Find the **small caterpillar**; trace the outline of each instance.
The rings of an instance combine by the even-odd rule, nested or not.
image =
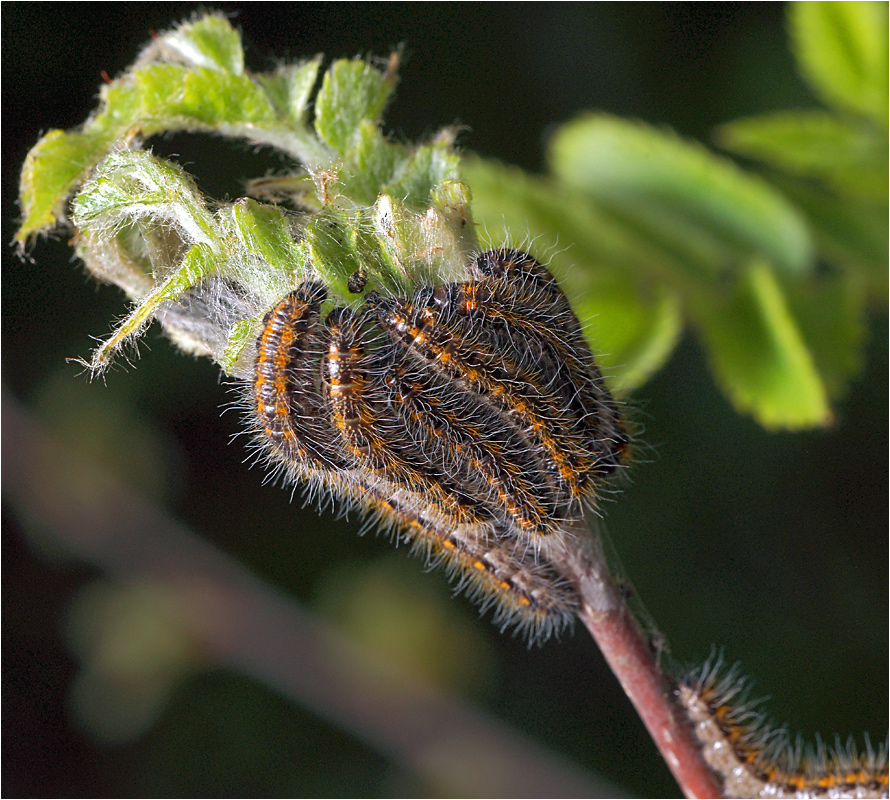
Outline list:
[[[321,314],[327,295],[322,285],[308,280],[267,313],[257,338],[250,404],[255,436],[278,470],[315,492],[359,508],[412,544],[434,564],[443,564],[485,608],[494,605],[496,622],[513,625],[533,641],[542,641],[570,624],[580,604],[575,588],[553,566],[539,543],[560,539],[563,523],[579,515],[582,501],[595,499],[596,479],[615,468],[626,439],[615,405],[601,378],[567,301],[545,268],[529,256],[507,249],[479,255],[467,274],[478,273],[473,280],[418,289],[409,298],[385,297],[370,291],[358,309],[339,307]]]
[[[254,408],[266,441],[270,444],[275,457],[294,468],[294,476],[307,480],[319,478],[331,480],[347,466],[334,443],[336,435],[320,414],[321,404],[314,381],[315,365],[319,351],[315,331],[321,306],[326,298],[326,291],[321,284],[307,282],[279,302],[264,318],[261,332],[257,340],[253,387]]]
[[[490,532],[478,527],[442,528],[418,514],[400,506],[398,500],[367,491],[363,500],[365,509],[372,512],[383,526],[393,527],[412,544],[414,552],[424,557],[429,565],[444,567],[449,576],[457,580],[457,588],[479,603],[482,613],[494,606],[493,622],[502,629],[514,625],[517,634],[526,636],[530,642],[542,642],[572,625],[581,602],[574,587],[543,557],[518,544],[514,538],[501,532]]]
[[[587,435],[594,438],[594,448],[600,455],[594,468],[596,474],[608,474],[620,465],[626,456],[629,441],[614,399],[606,389],[577,319],[552,276],[528,254],[509,250],[498,250],[480,255],[475,262],[475,271],[485,279],[458,284],[453,303],[459,313],[488,321],[499,337],[508,339],[512,347],[525,348],[536,363],[552,370],[549,381],[568,405]],[[538,351],[528,351],[537,345]]]
[[[675,689],[676,697],[686,713],[702,746],[705,760],[722,779],[725,797],[824,798],[875,798],[888,796],[888,766],[886,745],[874,750],[866,739],[866,752],[858,753],[852,742],[843,748],[839,742],[831,749],[820,744],[814,750],[804,750],[799,743],[792,745],[786,729],[769,727],[757,704],[746,701],[751,683],[740,677],[737,666],[724,672],[721,659],[715,658],[678,681]]]

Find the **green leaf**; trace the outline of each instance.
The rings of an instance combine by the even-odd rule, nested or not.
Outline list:
[[[203,16],[192,23],[186,23],[161,36],[157,46],[163,51],[174,53],[182,62],[190,66],[232,73],[239,76],[244,71],[244,55],[239,34],[223,15],[215,14]]]
[[[172,65],[154,65],[134,72],[135,89],[140,95],[139,124],[149,132],[174,129],[190,122],[198,126],[215,127],[225,124],[270,124],[275,121],[275,114],[267,96],[248,76],[224,73],[202,68],[191,70]]]
[[[846,395],[850,380],[861,371],[864,359],[863,348],[867,334],[866,313],[866,293],[862,282],[843,274],[823,275],[817,280],[791,286],[786,293],[792,311],[825,385],[828,395],[835,401]]]
[[[856,198],[839,196],[799,179],[778,177],[774,179],[785,194],[807,214],[823,258],[838,265],[845,270],[859,273],[867,281],[869,294],[878,299],[878,303],[886,303],[888,292],[888,248],[887,204],[868,203]]]
[[[763,426],[772,429],[801,429],[831,423],[832,417],[825,385],[817,370],[798,323],[792,313],[779,281],[767,263],[760,261],[753,263],[739,275],[737,285],[718,302],[698,303],[691,309],[701,329],[716,378],[738,410],[752,414]]]
[[[175,301],[209,274],[219,265],[220,254],[206,243],[198,242],[190,247],[182,260],[158,286],[118,325],[111,337],[96,349],[89,365],[90,369],[95,373],[101,372],[109,366],[114,355],[128,340],[139,335],[165,301]]]
[[[227,375],[232,375],[239,360],[245,349],[255,345],[259,320],[250,319],[239,321],[234,325],[230,334],[228,343],[219,361],[221,367]]]
[[[789,4],[789,18],[793,47],[801,71],[825,102],[839,109],[867,115],[886,130],[888,111],[888,17],[887,2],[798,2]]]
[[[394,81],[364,60],[337,60],[326,73],[315,101],[315,129],[320,137],[342,155],[346,154],[357,141],[360,123],[365,120],[373,122],[378,121],[394,87]]]
[[[299,254],[292,230],[280,207],[261,204],[249,198],[242,198],[232,206],[232,215],[237,235],[247,251],[262,258],[277,271],[292,274],[299,263]]]
[[[257,79],[262,84],[278,113],[302,125],[306,118],[310,96],[316,81],[322,58],[318,56],[311,60],[297,64],[281,66],[272,73],[258,75]]]
[[[349,167],[341,178],[344,193],[356,202],[372,206],[379,194],[391,179],[398,164],[406,159],[407,154],[405,147],[389,142],[376,123],[365,120],[359,126],[357,142],[349,154]]]
[[[20,177],[20,198],[23,214],[23,221],[16,235],[16,241],[22,244],[32,235],[44,229],[53,227],[66,216],[65,202],[75,184],[102,156],[96,153],[103,138],[90,134],[65,132],[61,130],[54,130],[46,134],[28,154]]]
[[[96,227],[114,228],[129,221],[151,217],[157,225],[176,227],[187,241],[214,244],[219,240],[214,221],[190,176],[176,164],[155,157],[144,151],[120,151],[112,154],[104,161],[73,203],[73,218],[78,228],[88,231]]]
[[[633,274],[646,273],[651,278],[658,278],[665,273],[658,269],[659,251],[617,216],[574,188],[554,180],[529,175],[517,168],[467,155],[462,158],[461,171],[466,181],[473,188],[473,213],[489,239],[499,244],[497,237],[503,230],[511,244],[531,240],[539,251],[555,250],[562,244],[568,243],[573,257]],[[678,270],[681,264],[671,261],[671,266]],[[557,253],[554,257],[558,262],[561,256]]]
[[[384,257],[382,264],[385,274],[382,278],[391,285],[398,286],[401,292],[409,293],[420,283],[441,283],[431,266],[436,262],[427,251],[431,233],[422,222],[433,220],[425,220],[419,215],[411,211],[407,204],[387,194],[380,194],[369,216]]]
[[[720,145],[740,154],[761,160],[795,175],[823,179],[840,191],[852,197],[885,201],[888,193],[888,131],[879,132],[870,126],[854,120],[840,117],[821,111],[792,111],[735,121],[717,129],[716,138]]]
[[[100,91],[100,100],[99,113],[86,121],[83,130],[102,136],[108,144],[116,139],[124,137],[130,129],[134,127],[142,112],[142,98],[140,92],[136,91],[131,77],[127,75],[116,80],[111,84],[104,84]]]
[[[460,157],[454,152],[450,139],[444,138],[431,144],[418,147],[410,157],[405,160],[392,182],[382,187],[381,191],[400,198],[409,209],[418,213],[424,212],[430,203],[433,190],[444,181],[458,180],[460,171]]]
[[[83,132],[50,131],[29,153],[22,171],[20,190],[24,215],[16,240],[23,242],[31,235],[56,224],[65,214],[64,204],[73,187],[108,153],[115,141],[140,128],[147,134],[189,126],[215,128],[227,124],[234,125],[272,123],[274,115],[266,96],[249,78],[210,70],[189,71],[175,65],[155,65],[123,78],[103,90],[103,110],[87,124]]]
[[[812,267],[813,250],[807,226],[795,209],[763,181],[738,169],[734,164],[672,134],[604,115],[586,114],[560,128],[549,145],[548,158],[553,170],[565,183],[580,190],[607,209],[622,213],[629,221],[686,267],[692,279],[710,281],[728,269],[740,267],[755,257],[763,257],[788,274],[802,274]]]
[[[345,212],[329,205],[311,220],[306,228],[305,235],[310,261],[327,286],[343,300],[347,302],[350,298],[348,287],[349,276],[364,266],[355,248],[355,239],[352,226]]]

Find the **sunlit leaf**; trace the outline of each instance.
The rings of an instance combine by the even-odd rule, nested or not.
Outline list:
[[[244,67],[244,56],[239,34],[224,16],[217,14],[203,15],[194,22],[181,25],[159,37],[158,47],[168,52],[172,51],[186,64],[190,66],[228,72],[238,75],[242,74]]]
[[[844,274],[820,276],[818,280],[791,287],[786,293],[788,302],[830,397],[836,401],[846,394],[850,381],[861,371],[864,359],[863,346],[866,338],[865,289],[863,282],[851,280]]]
[[[344,154],[356,143],[360,124],[364,120],[377,122],[394,87],[393,81],[364,60],[339,60],[326,72],[315,103],[315,129],[322,139],[340,153]]]
[[[257,78],[263,86],[279,113],[289,116],[293,120],[302,124],[305,120],[308,105],[322,59],[317,57],[304,63],[283,65],[271,73],[258,75]]]
[[[717,380],[738,410],[751,414],[765,427],[775,429],[799,429],[828,424],[832,419],[826,388],[780,284],[772,270],[763,262],[754,262],[739,275],[737,285],[717,302],[698,305],[693,311],[707,345],[709,358]]]
[[[91,135],[54,130],[46,134],[28,154],[20,177],[20,199],[24,218],[16,237],[18,242],[23,243],[32,235],[44,229],[53,227],[66,215],[65,202],[68,195],[80,177],[96,163],[97,137]]]
[[[806,223],[792,206],[760,178],[744,173],[730,162],[668,132],[605,115],[586,114],[560,128],[550,143],[548,158],[556,176],[608,208],[621,212],[704,279],[714,278],[728,269],[739,268],[754,257],[763,257],[788,274],[804,274],[813,264],[813,249]]]
[[[723,146],[737,153],[761,160],[793,174],[825,180],[837,189],[853,197],[886,201],[888,193],[888,141],[886,128],[881,133],[872,126],[821,111],[793,111],[735,121],[718,129],[717,140]]]
[[[826,103],[840,109],[867,115],[886,129],[888,110],[888,5],[882,2],[796,2],[788,5],[793,48],[802,72]]]

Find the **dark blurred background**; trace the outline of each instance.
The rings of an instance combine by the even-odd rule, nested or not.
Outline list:
[[[70,357],[85,357],[126,308],[121,292],[86,277],[65,240],[33,246],[31,262],[3,251],[2,381],[49,429],[131,483],[258,575],[395,658],[405,646],[430,678],[453,688],[542,744],[640,796],[676,795],[675,785],[585,631],[532,650],[479,619],[471,603],[450,599],[447,582],[373,535],[357,537],[358,522],[319,516],[247,466],[237,413],[219,414],[233,394],[212,364],[180,355],[152,328],[135,363],[91,384]],[[872,314],[865,369],[838,410],[836,428],[800,434],[769,434],[734,412],[714,386],[694,337],[688,334],[665,369],[630,400],[644,426],[644,458],[606,512],[608,530],[626,572],[680,662],[695,664],[717,643],[754,678],[772,716],[806,735],[887,734],[887,710],[887,317],[883,308]],[[785,7],[775,4],[478,4],[221,4],[243,31],[249,67],[260,70],[285,57],[379,55],[404,42],[406,57],[386,128],[410,140],[455,122],[465,125],[464,147],[532,170],[541,170],[547,131],[583,109],[599,109],[656,123],[707,141],[712,126],[739,116],[816,103],[795,73],[785,33]],[[177,686],[157,722],[139,735],[113,737],[91,724],[70,693],[79,666],[71,647],[71,611],[101,576],[95,569],[65,558],[3,502],[3,793],[8,796],[211,795],[395,796],[438,793],[372,750],[244,675],[200,670]],[[199,8],[191,3],[85,4],[20,3],[3,8],[3,242],[13,240],[19,165],[42,131],[78,125],[92,111],[103,71],[112,77],[130,63],[152,30],[163,30]],[[238,197],[242,188],[233,176],[263,174],[271,163],[266,156],[201,137],[172,136],[154,145],[198,173],[201,188],[216,198]],[[386,627],[388,607],[396,628],[407,607],[436,621],[426,660]]]

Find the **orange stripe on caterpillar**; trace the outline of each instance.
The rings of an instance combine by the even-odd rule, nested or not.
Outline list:
[[[512,350],[515,359],[535,376],[534,381],[559,397],[565,412],[564,421],[581,430],[590,458],[575,462],[579,470],[578,487],[582,493],[595,487],[595,478],[608,475],[626,460],[629,442],[622,418],[595,362],[579,322],[557,282],[545,267],[530,255],[514,250],[501,249],[480,254],[473,263],[472,270],[479,279],[437,287],[433,300],[444,313],[463,321],[457,323],[465,337],[481,336],[494,343],[495,350]]]
[[[414,446],[403,427],[386,406],[379,373],[388,369],[386,364],[376,363],[372,354],[367,353],[361,329],[362,324],[350,308],[336,308],[325,319],[325,331],[328,347],[322,363],[323,386],[334,423],[358,467],[423,498],[423,505],[436,507],[443,520],[454,525],[489,522],[492,514],[470,493],[455,483],[449,476]]]
[[[584,459],[585,455],[562,422],[560,409],[546,393],[533,385],[531,376],[518,371],[512,352],[499,355],[483,352],[479,342],[468,343],[437,320],[431,305],[432,293],[422,289],[409,301],[381,297],[371,292],[367,300],[383,328],[418,361],[459,386],[473,393],[482,403],[499,411],[505,424],[521,432],[549,463],[553,477],[563,488],[568,504],[580,496],[578,477],[581,471],[575,462]]]
[[[483,407],[474,407],[452,388],[403,361],[392,368],[384,378],[394,404],[417,440],[424,441],[427,447],[439,451],[449,474],[461,474],[463,480],[479,488],[475,490],[498,504],[503,508],[501,523],[507,528],[516,525],[529,535],[543,535],[558,531],[558,521],[548,486],[536,485],[529,477],[533,475],[532,462],[524,451],[522,441],[503,426],[499,417]]]
[[[473,263],[472,270],[489,288],[489,295],[502,295],[516,322],[527,330],[531,330],[548,339],[565,358],[563,363],[570,368],[580,364],[582,371],[587,373],[588,381],[580,380],[576,384],[590,393],[584,397],[583,407],[595,428],[604,428],[606,448],[601,465],[607,472],[627,458],[629,440],[615,402],[607,388],[596,365],[581,326],[565,295],[548,269],[529,254],[509,249],[497,249],[480,254]],[[471,301],[467,308],[472,309],[475,303]]]
[[[511,348],[524,368],[533,373],[538,384],[559,400],[565,423],[582,438],[587,469],[579,472],[579,490],[583,492],[593,487],[594,477],[608,475],[620,465],[627,449],[628,439],[617,405],[606,387],[583,336],[575,338],[567,333],[565,321],[538,307],[536,297],[502,280],[487,280],[442,285],[436,289],[434,300],[441,309],[450,311],[456,319],[454,324],[464,331],[476,330],[498,349]],[[566,303],[567,313],[575,318]]]
[[[326,297],[326,291],[320,283],[305,283],[274,306],[264,318],[257,345],[252,392],[253,407],[263,438],[271,445],[274,457],[293,470],[295,478],[338,480],[336,471],[347,468],[347,464],[341,457],[334,430],[322,414],[316,385],[317,366],[320,353],[316,332],[320,308]]]

